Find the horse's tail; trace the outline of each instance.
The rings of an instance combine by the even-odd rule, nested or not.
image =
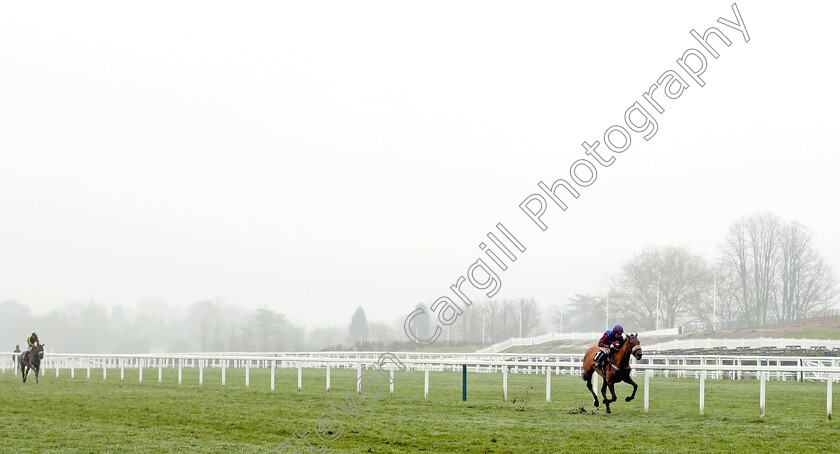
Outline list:
[[[586,381],[586,372],[582,367],[581,371],[582,369],[581,376],[582,380]]]

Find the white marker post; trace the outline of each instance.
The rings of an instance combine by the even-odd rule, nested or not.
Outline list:
[[[298,365],[298,391],[302,391],[302,365],[300,362]]]
[[[832,400],[833,394],[832,396],[833,391],[832,390],[834,377],[834,373],[827,373],[827,421],[831,423],[832,417]]]
[[[275,360],[271,360],[271,367],[270,378],[271,382],[270,386],[272,391],[276,390],[275,389],[275,374],[276,362]]]
[[[330,365],[331,364],[327,363],[326,368],[326,391],[328,392],[330,391],[331,383],[330,385],[331,377],[331,370]]]
[[[651,370],[649,369],[645,371],[644,384],[644,411],[646,414],[649,410],[649,398],[650,384]]]
[[[699,409],[700,415],[704,415],[704,408],[705,388],[706,370],[701,371],[700,380],[700,390],[699,405]]]
[[[425,371],[425,377],[424,394],[424,398],[427,399],[429,398],[429,378],[430,366],[426,364]]]
[[[390,395],[393,396],[394,392],[394,382],[395,384],[394,377],[394,365],[395,364],[391,363],[390,372]]]
[[[547,404],[550,404],[551,400],[551,369],[550,367],[546,367],[546,401]]]
[[[759,370],[760,380],[760,416],[762,419],[765,415],[765,390],[766,386],[765,377],[765,372]]]
[[[357,363],[357,372],[356,389],[356,393],[360,395],[361,389],[361,385],[360,381],[362,368],[362,364],[361,363]]]
[[[508,368],[507,364],[502,366],[503,376],[503,402],[507,402],[508,374]]]

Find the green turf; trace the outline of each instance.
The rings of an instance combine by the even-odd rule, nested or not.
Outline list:
[[[838,340],[840,340],[840,329],[806,329],[804,330],[799,330],[792,333],[787,336],[788,338],[809,339]]]
[[[575,376],[553,376],[551,405],[545,403],[545,375],[509,374],[508,402],[502,402],[501,374],[469,374],[469,401],[461,402],[461,374],[456,372],[432,372],[430,400],[424,400],[422,372],[396,372],[396,393],[368,403],[356,398],[359,417],[355,420],[330,410],[331,404],[345,404],[344,390],[353,389],[355,370],[333,370],[331,393],[324,392],[324,370],[303,370],[303,392],[297,392],[297,370],[279,369],[277,390],[271,392],[267,370],[252,370],[251,388],[244,387],[244,370],[228,370],[226,387],[222,388],[220,370],[205,370],[205,384],[199,388],[197,370],[184,369],[184,384],[178,387],[176,370],[165,370],[163,384],[157,384],[157,370],[145,369],[143,383],[139,385],[137,370],[127,370],[125,381],[120,383],[118,370],[109,370],[107,382],[102,380],[101,370],[93,370],[89,381],[80,369],[73,380],[65,369],[58,380],[50,369],[39,383],[23,384],[7,370],[0,378],[0,453],[244,452],[267,453],[294,433],[313,429],[314,421],[325,412],[333,413],[346,428],[342,437],[328,445],[326,452],[364,453],[413,452],[539,453],[607,451],[648,453],[703,452],[836,452],[840,443],[840,421],[825,422],[825,383],[767,382],[767,417],[758,418],[758,381],[707,380],[705,417],[698,414],[698,381],[692,379],[652,378],[650,413],[644,413],[642,386],[633,402],[622,401],[631,388],[620,384],[612,416],[596,411],[581,379]],[[833,401],[840,402],[840,385],[836,385]]]

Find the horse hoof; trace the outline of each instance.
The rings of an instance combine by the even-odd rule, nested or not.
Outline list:
[[[611,414],[611,412],[609,408],[606,409],[606,414]]]
[[[631,402],[629,401],[633,400],[633,398],[629,396],[625,398],[625,402]]]
[[[599,402],[598,400],[594,400],[593,404],[595,407],[599,407]]]

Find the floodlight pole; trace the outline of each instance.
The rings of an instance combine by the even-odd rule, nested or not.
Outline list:
[[[656,301],[657,305],[656,310],[656,330],[659,330],[660,322],[659,323],[660,317],[660,282],[658,278],[657,285],[657,292]]]
[[[609,315],[610,299],[610,295],[608,292],[606,300],[606,313],[605,326],[605,330],[609,330]]]
[[[716,330],[716,274],[714,274],[713,283],[713,331]]]

